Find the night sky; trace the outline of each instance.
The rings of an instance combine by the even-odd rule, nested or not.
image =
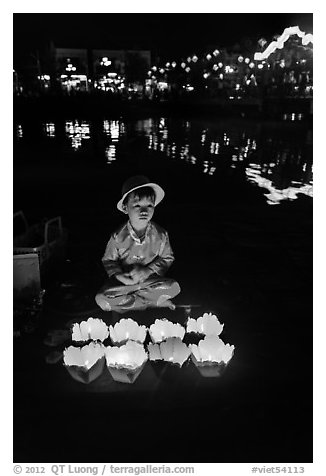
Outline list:
[[[313,17],[312,13],[199,13],[48,13],[14,13],[14,54],[32,48],[40,48],[52,39],[56,47],[127,49],[151,49],[154,53],[163,57],[171,55],[179,56],[197,53],[209,46],[230,46],[247,38],[255,42],[263,36],[270,42],[275,34],[281,34],[286,27],[298,25],[303,31],[312,33]]]

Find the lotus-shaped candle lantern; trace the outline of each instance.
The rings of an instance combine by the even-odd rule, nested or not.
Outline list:
[[[221,324],[216,316],[211,313],[205,313],[197,319],[189,318],[187,322],[187,332],[190,333],[192,332],[202,334],[208,335],[212,335],[219,336],[223,330],[224,324]]]
[[[72,377],[76,380],[86,384],[95,380],[102,373],[105,362],[105,349],[103,345],[99,343],[92,342],[82,348],[71,346],[65,349],[63,353],[63,359],[65,367]]]
[[[186,344],[178,337],[171,337],[164,341],[159,344],[155,344],[149,343],[148,345],[149,357],[151,361],[163,360],[166,362],[177,364],[181,367],[189,357],[191,352]]]
[[[206,377],[220,376],[225,367],[232,357],[234,352],[234,345],[226,344],[217,336],[207,336],[202,340],[200,341],[198,345],[192,344],[188,345],[192,353],[191,357],[201,374]]]
[[[113,379],[120,382],[129,383],[133,383],[139,375],[148,359],[148,355],[142,345],[136,342],[129,340],[126,344],[119,347],[107,347],[105,350],[106,362],[110,373]]]
[[[177,323],[176,324],[171,322],[166,319],[156,319],[154,323],[150,326],[149,331],[151,339],[153,343],[158,343],[163,341],[171,337],[178,337],[182,340],[185,334],[185,329],[181,324]]]
[[[100,319],[90,317],[87,321],[83,321],[79,323],[75,323],[72,328],[72,340],[77,342],[82,341],[94,340],[98,340],[102,342],[109,336],[109,330],[107,325]]]
[[[141,343],[143,343],[145,340],[147,332],[147,328],[138,324],[137,322],[129,318],[127,319],[122,319],[113,326],[110,325],[109,329],[110,331],[110,337],[113,343],[123,343],[128,340],[132,340]]]

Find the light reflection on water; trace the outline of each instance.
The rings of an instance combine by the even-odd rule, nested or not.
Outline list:
[[[146,139],[143,144],[144,149],[164,157],[182,161],[188,167],[194,166],[203,173],[213,177],[221,163],[227,163],[228,168],[243,171],[248,182],[264,189],[267,203],[271,205],[278,204],[285,200],[295,200],[300,193],[312,198],[313,194],[311,158],[305,147],[311,145],[311,131],[304,131],[304,137],[298,135],[291,139],[270,131],[263,134],[257,127],[249,132],[242,126],[233,127],[210,124],[203,127],[201,122],[160,117],[125,122],[121,119],[117,120],[103,120],[100,133],[104,138],[102,145],[107,166],[119,161],[119,150],[127,138],[138,136]],[[64,124],[64,136],[69,139],[71,148],[76,152],[82,148],[85,140],[93,139],[93,124],[87,121],[67,120]],[[52,139],[58,135],[58,125],[52,122],[45,122],[43,126],[43,134]],[[17,140],[24,140],[25,135],[22,124],[17,124],[15,131]],[[293,120],[291,115],[287,120]]]
[[[18,138],[22,138],[23,136],[23,128],[21,124],[17,124],[16,129],[16,137]]]
[[[55,124],[53,123],[45,123],[44,125],[44,129],[46,136],[51,137],[55,137]]]
[[[111,146],[105,148],[105,155],[107,159],[107,163],[108,165],[112,164],[112,162],[116,161],[116,148],[114,144],[109,145]]]
[[[74,120],[76,121],[66,121],[65,126],[66,135],[71,141],[72,148],[76,150],[82,146],[82,141],[90,138],[90,128],[89,124],[85,121],[80,121]]]
[[[273,172],[270,170],[264,170],[264,174],[262,174],[262,168],[257,164],[249,164],[246,170],[247,179],[251,182],[256,184],[260,187],[267,189],[269,193],[264,193],[268,204],[273,205],[279,204],[282,200],[294,200],[298,198],[298,194],[301,193],[310,197],[314,196],[313,195],[313,190],[312,183],[303,184],[296,181],[292,181],[292,185],[282,189],[277,188],[273,185],[273,181],[267,178],[265,174],[269,175]]]

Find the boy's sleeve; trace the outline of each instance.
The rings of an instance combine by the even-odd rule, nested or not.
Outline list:
[[[103,257],[102,260],[103,265],[109,277],[111,277],[119,273],[122,273],[123,271],[119,263],[119,255],[118,251],[117,244],[113,236],[112,235],[106,247],[106,249]]]
[[[170,244],[168,233],[165,233],[163,238],[161,247],[160,248],[159,255],[150,263],[147,266],[152,272],[157,274],[163,276],[172,264],[175,258]]]

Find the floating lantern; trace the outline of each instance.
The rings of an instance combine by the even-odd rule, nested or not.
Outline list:
[[[128,340],[132,340],[141,343],[143,343],[145,340],[147,332],[147,328],[145,326],[141,326],[135,321],[129,318],[127,319],[122,319],[113,326],[110,325],[109,330],[110,328],[110,338],[114,344],[119,343],[119,344],[124,343]]]
[[[187,322],[187,334],[192,332],[206,335],[216,335],[216,336],[220,335],[223,330],[224,324],[221,324],[216,316],[211,313],[205,313],[197,319],[189,318]]]
[[[178,337],[182,340],[185,333],[185,328],[178,323],[174,324],[166,319],[156,319],[154,323],[149,327],[149,333],[153,343],[158,343],[163,341],[170,337]]]
[[[158,344],[148,343],[149,359],[152,361],[162,360],[169,363],[177,364],[181,367],[186,361],[189,357],[191,353],[187,345],[183,342],[181,338],[177,337],[170,337],[165,341]]]
[[[109,372],[114,380],[125,383],[133,383],[137,378],[141,372],[145,364],[148,359],[148,355],[145,351],[143,345],[130,340],[126,344],[119,347],[107,347],[105,350],[106,361]]]
[[[65,349],[63,353],[63,359],[65,367],[72,377],[76,380],[86,384],[95,380],[102,373],[105,363],[104,354],[105,356],[103,344],[91,342],[91,343],[81,348],[71,346]]]
[[[95,319],[91,317],[86,321],[83,321],[79,323],[75,323],[72,328],[72,340],[77,341],[98,340],[103,342],[109,335],[109,330],[107,325],[100,319]]]
[[[221,374],[232,357],[234,352],[234,345],[226,344],[217,336],[207,336],[202,340],[200,341],[198,345],[192,344],[188,345],[192,353],[191,358],[201,374],[206,377],[213,377],[220,376]]]

